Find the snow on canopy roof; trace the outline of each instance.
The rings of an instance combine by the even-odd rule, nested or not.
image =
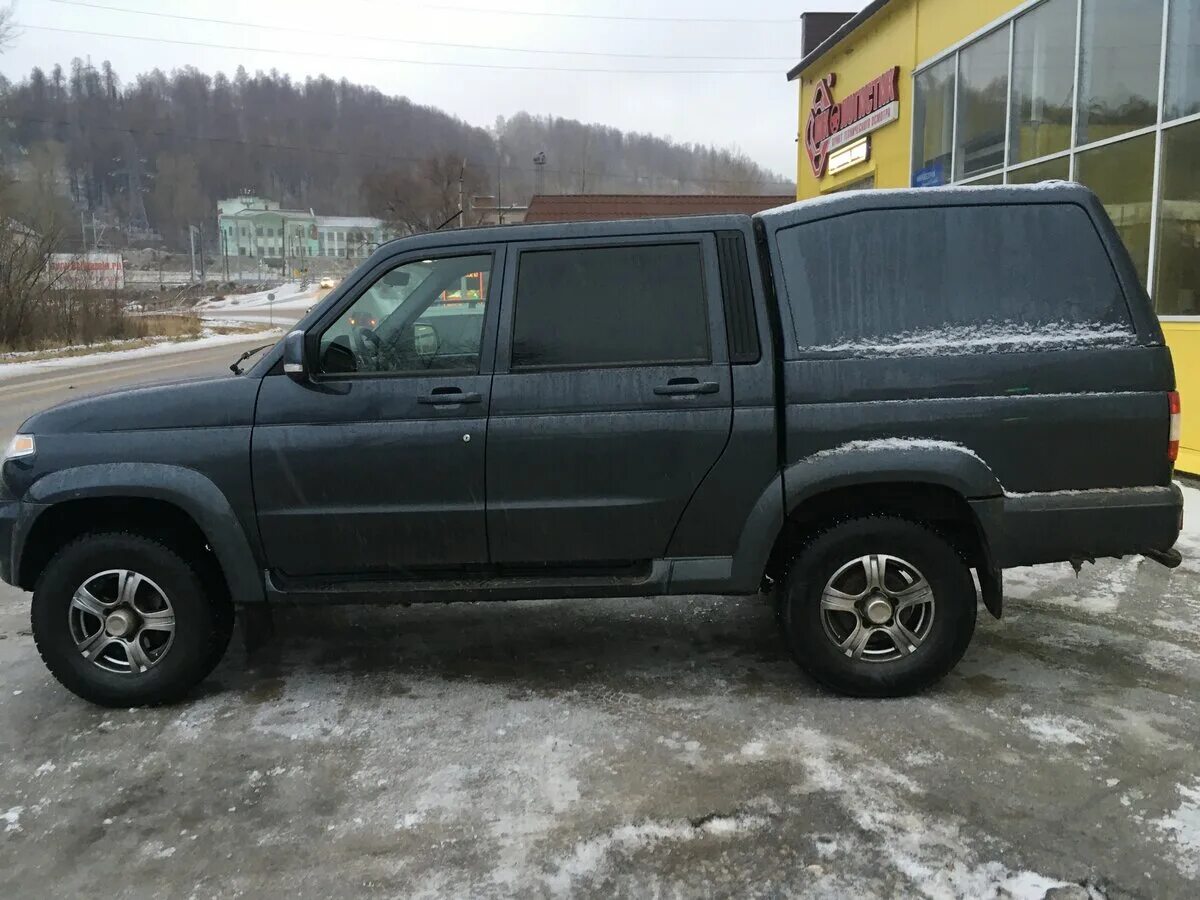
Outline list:
[[[989,204],[1017,204],[1035,202],[1078,202],[1092,195],[1087,188],[1075,183],[1062,181],[1048,181],[1029,185],[955,186],[927,188],[877,189],[840,191],[766,210],[756,216],[772,227],[779,228],[811,219],[813,211],[832,212],[840,207],[848,211],[856,210],[957,205],[968,205],[985,201]]]

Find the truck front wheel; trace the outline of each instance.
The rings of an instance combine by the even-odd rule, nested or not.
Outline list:
[[[780,618],[789,648],[798,664],[816,680],[839,693],[864,697],[893,697],[919,692],[939,680],[957,664],[968,647],[976,622],[977,594],[968,566],[946,540],[914,522],[888,517],[866,517],[843,522],[818,535],[793,562],[782,588]]]
[[[200,566],[186,559],[169,546],[146,536],[127,533],[87,534],[64,547],[49,561],[35,588],[31,611],[32,635],[45,664],[60,683],[85,700],[104,706],[126,707],[162,704],[181,699],[211,672],[223,654],[232,630],[232,611],[228,598],[206,588]]]

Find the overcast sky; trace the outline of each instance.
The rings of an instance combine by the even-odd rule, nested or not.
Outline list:
[[[0,58],[0,73],[17,82],[34,66],[68,65],[72,57],[110,60],[123,81],[149,69],[192,65],[208,73],[278,69],[296,79],[322,74],[366,84],[445,110],[481,127],[520,110],[573,118],[694,142],[740,148],[756,161],[789,178],[795,178],[796,88],[784,75],[799,58],[799,14],[806,10],[857,10],[863,0],[748,0],[737,5],[719,0],[313,0],[262,0],[218,3],[177,0],[16,0],[17,39]],[[700,71],[695,74],[644,74],[654,69]],[[559,69],[644,70],[642,75],[621,71],[563,71]],[[555,52],[511,52],[481,46]]]

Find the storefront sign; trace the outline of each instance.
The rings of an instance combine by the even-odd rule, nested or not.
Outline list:
[[[828,168],[828,174],[837,174],[856,165],[866,162],[870,157],[870,137],[868,136],[829,153]]]
[[[817,82],[804,135],[805,146],[815,178],[823,178],[827,171],[831,152],[897,120],[899,116],[899,67],[893,67],[840,102],[836,102],[832,91],[836,83],[836,74],[831,74]]]
[[[911,186],[923,188],[943,186],[947,183],[944,163],[940,160],[929,164],[914,173]]]

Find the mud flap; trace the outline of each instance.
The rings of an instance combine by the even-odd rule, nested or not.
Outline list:
[[[258,603],[238,606],[236,615],[246,655],[252,655],[272,641],[274,634],[274,626],[272,613],[269,605]]]
[[[990,566],[977,569],[982,601],[986,609],[997,619],[1001,619],[1003,606],[1003,570]]]

